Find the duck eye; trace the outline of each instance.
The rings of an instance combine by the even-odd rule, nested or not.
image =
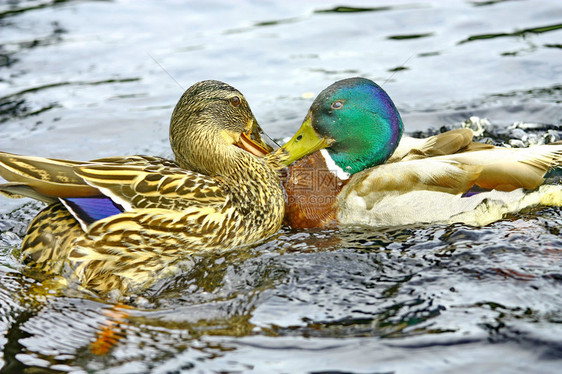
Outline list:
[[[343,101],[340,100],[336,100],[338,101],[334,101],[331,105],[331,108],[335,110],[338,110],[342,108],[344,104]]]
[[[229,100],[232,105],[236,107],[240,105],[241,101],[239,97],[238,96],[234,96],[229,99],[231,100]]]

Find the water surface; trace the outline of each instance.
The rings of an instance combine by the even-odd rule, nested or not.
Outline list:
[[[186,372],[341,373],[558,373],[562,367],[561,212],[559,208],[534,208],[479,229],[463,225],[426,225],[392,228],[346,227],[330,230],[282,230],[278,235],[247,250],[233,250],[194,259],[196,267],[162,285],[160,292],[140,300],[135,307],[117,305],[75,291],[58,292],[47,283],[24,275],[16,252],[29,221],[41,207],[37,202],[0,199],[0,344],[3,348],[1,370],[8,373],[32,372],[175,373]],[[560,139],[562,120],[562,5],[557,1],[374,1],[368,2],[274,1],[7,1],[0,4],[0,150],[60,158],[81,159],[140,153],[171,157],[167,136],[170,113],[184,89],[202,79],[220,79],[243,91],[262,126],[277,140],[294,134],[315,95],[335,80],[360,75],[379,82],[396,102],[409,133],[425,135],[456,126],[471,116],[487,117],[493,125],[492,140],[514,144]]]

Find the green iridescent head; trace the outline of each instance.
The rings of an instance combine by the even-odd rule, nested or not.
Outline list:
[[[380,87],[370,80],[363,78],[350,78],[336,82],[321,92],[314,101],[300,129],[290,141],[282,147],[289,155],[286,165],[291,163],[322,148],[326,148],[334,162],[343,170],[351,174],[385,162],[392,155],[400,140],[403,130],[402,120],[396,108],[387,93]]]

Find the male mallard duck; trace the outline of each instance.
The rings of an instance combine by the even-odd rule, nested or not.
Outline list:
[[[427,139],[401,138],[403,127],[401,117],[392,101],[383,89],[370,80],[362,78],[352,78],[338,81],[320,93],[313,103],[300,129],[290,141],[282,147],[289,155],[286,165],[304,157],[289,168],[288,175],[284,182],[287,198],[285,223],[295,228],[322,227],[339,223],[384,226],[437,222],[463,222],[476,225],[485,224],[501,218],[505,213],[516,212],[524,207],[537,204],[562,205],[562,190],[560,186],[542,186],[537,192],[525,193],[540,186],[547,171],[562,161],[562,144],[537,146],[523,149],[504,148],[472,142],[473,132],[468,129],[452,130]]]
[[[11,183],[0,185],[0,191],[11,197],[30,197],[50,203],[31,223],[21,249],[25,261],[43,270],[56,273],[71,267],[72,274],[87,288],[103,293],[116,289],[125,294],[145,289],[157,280],[175,272],[180,262],[189,254],[250,244],[275,233],[281,227],[284,209],[284,197],[278,174],[279,165],[275,156],[257,157],[251,153],[263,155],[264,151],[257,129],[258,125],[244,96],[230,85],[216,81],[203,81],[192,86],[181,97],[171,117],[170,140],[176,162],[157,157],[137,156],[105,158],[86,162],[60,160],[0,153],[0,175]]]

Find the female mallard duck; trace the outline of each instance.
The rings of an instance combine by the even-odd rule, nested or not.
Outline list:
[[[462,222],[475,225],[485,224],[501,218],[506,213],[516,212],[525,207],[538,204],[551,205],[562,205],[562,190],[560,186],[542,186],[537,192],[525,193],[540,186],[547,171],[562,161],[562,143],[519,149],[503,148],[472,142],[472,131],[468,129],[453,130],[427,139],[401,138],[403,127],[401,118],[394,104],[384,90],[368,79],[352,78],[336,82],[320,93],[313,103],[300,129],[290,141],[282,147],[289,155],[286,165],[304,157],[289,168],[288,175],[284,182],[287,198],[285,222],[294,228],[323,227],[339,223],[384,226],[437,222]]]
[[[50,203],[31,223],[21,249],[25,261],[49,272],[58,272],[70,268],[72,274],[84,287],[103,293],[116,289],[124,294],[146,289],[157,280],[175,272],[187,254],[229,248],[253,243],[277,232],[283,221],[284,197],[278,174],[279,165],[275,156],[257,157],[251,153],[263,155],[265,145],[257,133],[258,125],[244,96],[231,86],[217,81],[203,81],[192,86],[182,95],[171,116],[170,140],[176,161],[144,156],[117,157],[81,162],[21,156],[0,152],[0,175],[11,183],[0,185],[0,191],[11,197],[31,197]]]

